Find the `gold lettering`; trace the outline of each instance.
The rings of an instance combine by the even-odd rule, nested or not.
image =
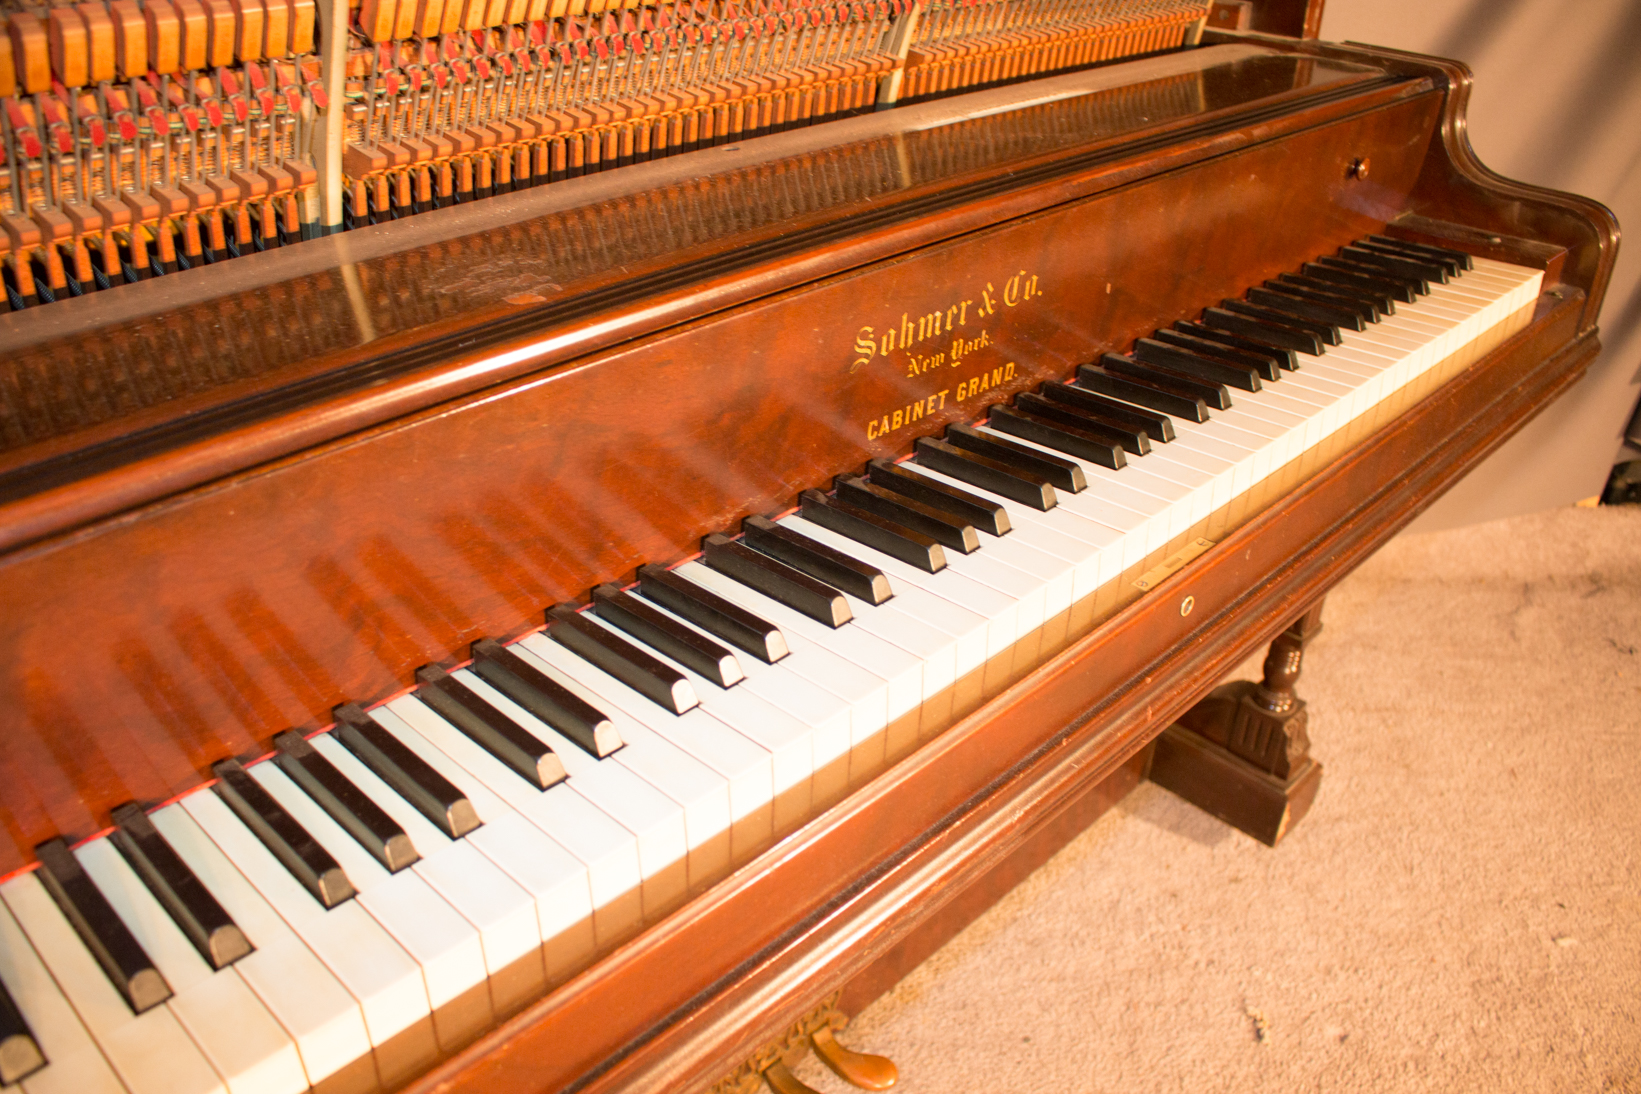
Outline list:
[[[1031,275],[1026,284],[1025,291],[1025,297],[1029,299],[1040,294],[1037,275]]]
[[[902,322],[899,329],[900,337],[900,345],[904,348],[909,348],[913,343],[913,328],[906,313],[903,313]]]
[[[905,423],[904,410],[897,410],[893,413],[891,430],[897,430]]]
[[[920,317],[917,327],[917,340],[921,341],[940,334],[942,328],[941,324],[942,320],[941,313],[936,311]]]
[[[959,303],[959,325],[966,325],[966,309],[972,301],[966,300]]]
[[[988,282],[982,292],[982,305],[978,312],[982,317],[992,315],[996,310],[996,306],[990,294],[995,291],[991,283]]]
[[[1004,380],[1011,380],[1014,378],[1016,366],[1015,362],[1006,362]]]
[[[877,352],[877,346],[874,340],[870,337],[874,332],[874,328],[870,326],[862,327],[852,348],[859,355],[852,364],[851,372],[857,371],[866,365]]]
[[[896,330],[890,328],[883,336],[881,342],[881,352],[885,357],[896,348]]]
[[[868,440],[875,440],[878,436],[876,419],[868,423],[866,432]]]
[[[939,408],[943,409],[945,405],[946,397],[950,389],[943,389],[936,393],[940,401],[939,404]]]
[[[1025,272],[1020,273],[1011,277],[1005,287],[1003,299],[1006,306],[1013,307],[1021,302],[1020,291],[1020,278]]]

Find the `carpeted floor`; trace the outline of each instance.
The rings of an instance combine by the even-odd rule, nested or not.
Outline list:
[[[1316,806],[1274,852],[1146,783],[855,1022],[843,1039],[897,1060],[905,1093],[1364,1091],[1641,1091],[1641,507],[1564,510],[1394,541],[1334,591],[1299,688],[1310,704],[1313,752],[1327,767]],[[802,1077],[824,1091],[850,1090],[809,1060]]]

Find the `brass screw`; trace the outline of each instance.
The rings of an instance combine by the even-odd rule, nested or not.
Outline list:
[[[1370,166],[1370,160],[1366,157],[1361,157],[1353,160],[1348,171],[1348,176],[1358,180],[1364,180],[1368,177]]]
[[[1181,603],[1180,608],[1180,615],[1183,617],[1188,616],[1194,608],[1194,596],[1187,595]]]

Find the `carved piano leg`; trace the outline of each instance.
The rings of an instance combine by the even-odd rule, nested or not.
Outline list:
[[[1309,756],[1306,703],[1294,694],[1305,648],[1320,630],[1322,601],[1318,601],[1272,642],[1265,662],[1263,682],[1239,681],[1219,686],[1159,736],[1147,777],[1262,842],[1274,846],[1307,811],[1319,786],[1323,766]]]

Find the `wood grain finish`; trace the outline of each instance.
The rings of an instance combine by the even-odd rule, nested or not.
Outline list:
[[[0,643],[0,686],[22,699],[0,714],[0,732],[15,750],[66,747],[46,779],[22,779],[2,807],[9,840],[0,868],[19,866],[34,843],[57,832],[90,833],[123,800],[161,800],[198,783],[214,760],[263,750],[277,731],[325,724],[337,703],[378,700],[409,686],[417,665],[464,655],[471,640],[530,629],[546,604],[584,598],[591,585],[694,553],[703,533],[735,528],[744,515],[789,509],[798,493],[877,456],[897,456],[947,421],[977,419],[987,406],[1169,322],[1384,224],[1354,208],[1346,166],[1364,148],[1374,148],[1378,194],[1407,194],[1440,103],[1428,92],[1200,163],[1138,187],[1118,187],[764,300],[350,436],[8,555],[0,564],[0,598],[13,608]],[[880,348],[863,366],[855,343],[869,326]],[[921,402],[926,413],[911,423],[894,419]],[[947,362],[907,375],[943,349]],[[956,339],[978,347],[950,362]]]
[[[258,284],[202,305],[165,303],[157,311],[15,347],[8,381],[32,368],[47,377],[63,359],[100,361],[93,374],[116,377],[131,370],[209,371],[223,352],[259,356],[254,378],[225,379],[170,400],[0,453],[0,550],[36,541],[203,483],[639,337],[966,233],[1420,93],[1422,80],[1388,78],[1370,68],[1285,56],[1266,47],[1233,46],[1218,64],[1177,62],[1155,81],[1173,88],[1183,74],[1196,80],[1193,106],[1164,111],[1126,86],[918,129],[917,107],[839,125],[859,138],[784,158],[703,179],[689,174],[687,156],[670,165],[682,178],[670,186],[632,192],[521,224],[506,221],[435,244],[355,258],[357,248],[449,224],[468,227],[458,208],[317,243],[337,264],[275,284]],[[117,302],[115,292],[54,305],[45,318],[54,324]],[[506,211],[554,200],[552,186],[544,194],[501,199]],[[240,276],[261,275],[269,264],[242,258]],[[995,92],[972,97],[976,110],[1002,105]],[[186,274],[155,283],[171,294]]]

